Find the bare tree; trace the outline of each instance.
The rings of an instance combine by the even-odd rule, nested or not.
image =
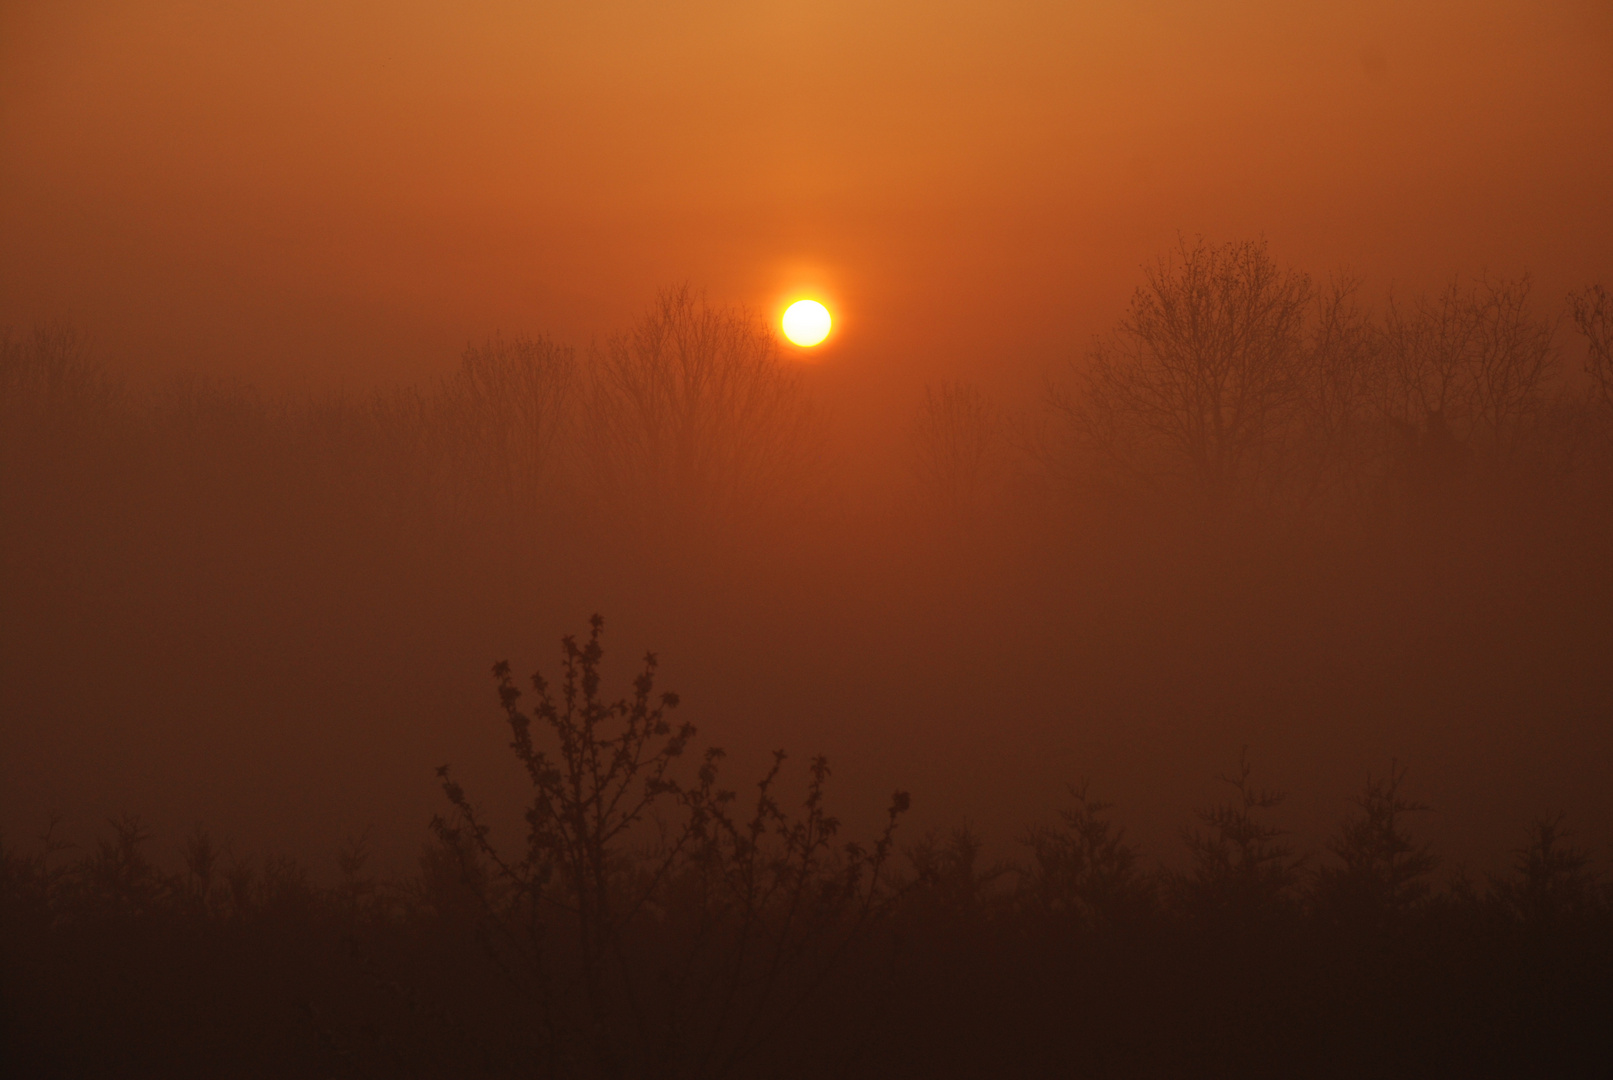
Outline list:
[[[9,425],[22,422],[27,414],[48,414],[60,418],[75,412],[103,413],[123,402],[126,396],[120,383],[91,355],[85,337],[68,323],[36,326],[28,337],[13,337],[9,330],[0,328],[0,411]]]
[[[989,398],[976,385],[943,381],[939,386],[926,385],[923,399],[912,422],[913,470],[924,496],[952,514],[965,513],[976,507],[994,479],[1002,434],[1001,417]]]
[[[48,488],[61,484],[62,470],[76,470],[96,460],[115,461],[120,455],[112,449],[137,428],[127,389],[91,352],[84,336],[69,324],[37,326],[27,337],[13,337],[10,331],[0,327],[0,479],[8,479],[20,462],[31,461],[43,466],[41,475],[55,475]]]
[[[512,502],[535,502],[555,468],[556,451],[568,428],[577,367],[573,351],[545,339],[520,336],[507,341],[497,336],[465,350],[459,369],[443,380],[437,394],[438,417],[450,456],[470,475],[493,483],[501,496]]]
[[[1408,305],[1390,297],[1383,326],[1383,368],[1378,396],[1383,414],[1410,432],[1420,431],[1426,424],[1467,420],[1472,407],[1468,370],[1476,328],[1471,317],[1470,297],[1463,294],[1459,281],[1454,280],[1435,297],[1421,296]]]
[[[1359,503],[1378,456],[1374,427],[1378,419],[1371,408],[1375,373],[1379,365],[1379,335],[1373,321],[1359,304],[1357,281],[1338,277],[1316,295],[1301,376],[1296,419],[1303,472],[1297,494],[1312,506],[1324,498]]]
[[[1183,241],[1175,252],[1145,270],[1145,280],[1115,331],[1095,343],[1075,393],[1055,394],[1053,404],[1073,420],[1079,441],[1114,470],[1176,473],[1212,495],[1224,495],[1266,480],[1285,448],[1302,385],[1306,313],[1314,292],[1306,274],[1277,266],[1261,241],[1214,246]]]
[[[707,518],[733,519],[802,492],[811,484],[821,445],[821,425],[798,370],[781,360],[772,330],[747,310],[713,307],[685,286],[662,293],[651,311],[628,332],[614,337],[592,359],[580,441],[591,480],[607,494]]]
[[[1530,277],[1526,275],[1514,280],[1484,280],[1479,290],[1474,377],[1475,422],[1488,454],[1500,464],[1516,459],[1540,420],[1546,404],[1546,391],[1560,361],[1555,342],[1556,323],[1535,319],[1529,311]]]
[[[350,450],[370,455],[361,478],[366,485],[380,484],[399,513],[416,523],[437,518],[451,522],[472,508],[497,503],[512,512],[529,511],[551,499],[567,478],[565,454],[575,420],[578,366],[574,352],[543,337],[518,336],[512,339],[494,337],[465,349],[459,366],[432,384],[377,391],[359,409],[340,399],[323,407],[326,437],[350,432],[357,444]]]
[[[1436,296],[1420,298],[1409,306],[1391,300],[1383,329],[1382,354],[1384,361],[1379,399],[1387,421],[1402,433],[1411,457],[1450,464],[1467,457],[1495,468],[1514,462],[1544,411],[1547,387],[1558,363],[1554,325],[1533,318],[1528,308],[1531,281],[1527,275],[1513,280],[1484,278],[1468,285],[1456,278]]]
[[[1601,284],[1595,284],[1570,297],[1572,317],[1578,330],[1586,339],[1589,348],[1586,363],[1586,370],[1593,380],[1593,392],[1606,407],[1613,408],[1613,298]]]

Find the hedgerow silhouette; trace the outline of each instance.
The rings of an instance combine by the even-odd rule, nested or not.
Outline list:
[[[259,1069],[359,1076],[975,1076],[992,1067],[1030,1075],[1061,1067],[1102,1075],[1425,1075],[1451,1067],[1464,1075],[1594,1076],[1613,1044],[1604,1019],[1613,1005],[1613,898],[1588,853],[1569,844],[1561,817],[1535,821],[1508,875],[1437,880],[1438,860],[1410,827],[1419,810],[1400,765],[1368,781],[1313,871],[1270,819],[1282,797],[1256,782],[1247,754],[1225,778],[1233,794],[1183,833],[1186,869],[1147,868],[1106,805],[1079,784],[1057,822],[1025,831],[1026,860],[987,859],[983,840],[968,826],[924,836],[896,867],[895,829],[910,800],[898,792],[873,843],[846,843],[826,805],[827,762],[815,758],[797,800],[784,797],[782,752],[745,799],[719,784],[720,750],[693,755],[694,726],[672,721],[677,697],[656,691],[653,655],[621,698],[605,695],[601,620],[584,640],[565,639],[559,683],[534,678],[529,700],[502,663],[494,669],[512,751],[531,784],[524,842],[506,852],[472,799],[445,768],[439,775],[451,811],[436,818],[416,876],[387,882],[366,875],[365,837],[342,845],[332,886],[287,859],[243,859],[198,829],[182,844],[179,870],[162,868],[138,819],[114,819],[106,837],[77,855],[52,826],[29,853],[0,844],[0,941],[4,946],[5,1054],[20,1076],[162,1067],[166,1075],[202,1076]]]

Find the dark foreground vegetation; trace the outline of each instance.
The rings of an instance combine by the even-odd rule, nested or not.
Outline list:
[[[0,860],[6,1062],[9,1076],[717,1077],[722,1076],[1604,1076],[1613,1049],[1613,891],[1555,818],[1522,829],[1512,870],[1480,880],[1444,869],[1414,831],[1419,812],[1397,767],[1369,780],[1322,852],[1297,852],[1268,818],[1283,796],[1257,784],[1246,758],[1224,779],[1226,796],[1181,833],[1186,857],[1177,869],[1149,868],[1107,806],[1076,786],[1059,818],[1025,830],[1017,858],[987,863],[979,837],[965,826],[898,842],[909,795],[897,791],[877,836],[848,841],[828,806],[829,765],[820,757],[793,775],[782,752],[757,784],[725,788],[720,749],[698,750],[693,726],[673,720],[677,696],[655,691],[653,654],[624,698],[602,688],[601,621],[583,643],[567,638],[559,686],[535,675],[525,696],[503,662],[494,671],[514,753],[531,787],[521,826],[500,839],[448,767],[438,770],[445,803],[411,877],[383,882],[368,874],[362,841],[341,850],[337,884],[317,885],[297,862],[232,857],[199,830],[184,845],[177,873],[153,862],[138,821],[118,820],[90,852],[7,845]]]

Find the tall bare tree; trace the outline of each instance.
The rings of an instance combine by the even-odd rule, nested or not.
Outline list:
[[[923,399],[912,422],[912,466],[923,495],[950,514],[967,513],[978,506],[996,473],[1002,433],[1002,419],[997,409],[982,390],[973,384],[944,382],[936,386],[926,385]]]
[[[449,457],[468,474],[491,484],[503,498],[521,504],[538,500],[556,468],[558,452],[570,424],[577,369],[574,351],[543,338],[520,337],[508,340],[497,337],[465,349],[460,367],[442,382],[437,397],[438,419]]]
[[[1613,298],[1601,284],[1595,284],[1570,298],[1572,315],[1577,328],[1586,339],[1589,348],[1586,363],[1586,370],[1593,380],[1593,392],[1604,405],[1613,409]]]
[[[1474,377],[1475,422],[1487,454],[1500,464],[1515,460],[1541,419],[1547,403],[1549,385],[1561,361],[1555,342],[1556,322],[1535,318],[1529,308],[1532,281],[1526,274],[1519,279],[1485,280],[1479,290]]]
[[[710,306],[702,296],[685,287],[663,292],[647,315],[592,357],[580,440],[591,480],[609,494],[706,518],[731,519],[803,493],[813,482],[822,442],[820,417],[807,395],[800,371],[780,358],[773,332],[748,310]]]
[[[1383,379],[1380,401],[1387,420],[1403,432],[1414,454],[1467,457],[1497,467],[1514,462],[1546,405],[1546,391],[1558,365],[1554,324],[1534,318],[1529,309],[1531,281],[1527,275],[1514,280],[1485,278],[1467,284],[1456,278],[1441,292],[1406,305],[1391,300],[1383,328]]]
[[[1316,293],[1307,347],[1301,369],[1301,387],[1296,414],[1300,469],[1295,494],[1312,507],[1325,500],[1336,506],[1360,502],[1370,486],[1379,454],[1375,429],[1378,419],[1371,407],[1380,351],[1376,325],[1359,303],[1357,282],[1348,278],[1336,278]]]
[[[1175,252],[1145,270],[1145,279],[1115,331],[1095,343],[1073,396],[1067,390],[1052,402],[1073,420],[1079,441],[1113,468],[1175,473],[1211,494],[1225,495],[1268,479],[1292,432],[1292,422],[1302,390],[1306,315],[1314,291],[1307,275],[1277,266],[1262,241],[1214,245],[1183,241]]]
[[[324,408],[327,428],[351,427],[367,436],[373,457],[365,481],[381,483],[419,513],[438,510],[453,518],[490,500],[515,513],[527,512],[550,501],[566,477],[567,451],[576,411],[578,364],[573,350],[542,337],[518,336],[512,339],[494,337],[465,349],[459,366],[432,384],[377,391],[358,414],[340,400]]]

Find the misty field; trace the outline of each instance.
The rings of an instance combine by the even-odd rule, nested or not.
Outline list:
[[[493,0],[0,0],[0,1078],[540,1077],[564,1080],[1613,1077],[1613,4],[1606,0],[814,0]]]
[[[804,1076],[809,1075],[1578,1075],[1613,1051],[1613,899],[1604,872],[1613,806],[1606,781],[1613,691],[1613,305],[1600,286],[1546,298],[1526,278],[1458,278],[1429,294],[1377,296],[1276,263],[1263,244],[1183,242],[1146,269],[1129,308],[1027,403],[1006,404],[973,382],[932,382],[874,441],[852,435],[810,367],[786,359],[758,316],[677,287],[621,332],[585,349],[541,337],[490,337],[433,381],[307,398],[195,377],[139,384],[65,326],[0,342],[0,511],[4,517],[4,914],[7,1053],[32,1075]],[[647,640],[660,650],[635,671],[620,655]]]

